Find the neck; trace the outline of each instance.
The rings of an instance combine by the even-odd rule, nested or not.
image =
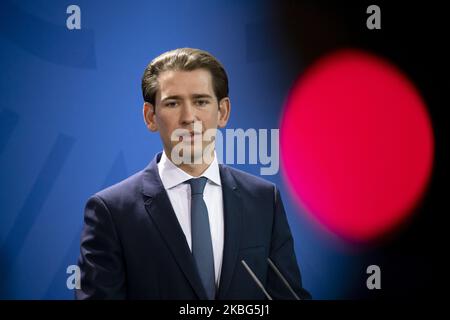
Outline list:
[[[195,161],[191,161],[193,162],[192,164],[188,164],[182,163],[178,165],[173,162],[171,158],[171,153],[169,152],[165,152],[170,161],[176,165],[179,168],[188,174],[194,177],[198,177],[202,175],[210,165],[213,161],[215,157],[214,150],[215,149],[213,149],[209,158],[209,161],[205,161],[203,157],[199,163],[195,163]]]
[[[184,164],[178,165],[179,168],[190,175],[194,177],[198,177],[206,171],[210,164],[209,164],[201,163],[203,164],[189,165]]]

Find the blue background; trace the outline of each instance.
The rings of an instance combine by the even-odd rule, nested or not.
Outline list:
[[[144,168],[157,152],[162,148],[158,134],[148,132],[143,122],[140,80],[145,67],[152,58],[165,51],[179,47],[196,47],[212,52],[225,66],[229,75],[232,112],[228,128],[278,128],[283,102],[292,82],[297,76],[277,58],[279,37],[271,33],[271,7],[263,1],[132,1],[61,1],[4,1],[0,2],[0,134],[0,267],[1,299],[73,299],[73,292],[66,287],[66,266],[77,263],[84,205],[90,195]],[[304,285],[316,299],[345,298],[352,290],[352,278],[364,278],[365,270],[358,263],[358,249],[342,242],[313,223],[295,206],[280,174],[263,177],[279,184],[294,237],[298,261],[302,272]],[[81,7],[81,30],[67,30],[66,25],[66,9],[71,3]],[[260,165],[234,165],[250,173],[259,174]]]

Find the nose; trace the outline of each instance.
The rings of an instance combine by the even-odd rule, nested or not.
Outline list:
[[[181,110],[180,121],[182,125],[189,125],[193,123],[199,119],[196,119],[195,108],[190,102],[186,102],[181,108]]]

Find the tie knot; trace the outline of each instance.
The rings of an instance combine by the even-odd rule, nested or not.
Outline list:
[[[198,194],[203,194],[204,189],[207,181],[207,178],[205,177],[201,177],[199,178],[195,178],[188,180],[189,185],[190,183],[191,189],[191,195]]]

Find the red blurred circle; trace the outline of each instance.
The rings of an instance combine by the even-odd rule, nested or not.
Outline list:
[[[358,50],[342,50],[323,58],[310,68],[293,87],[287,101],[281,123],[281,152],[284,175],[298,201],[322,224],[332,231],[346,238],[365,241],[377,237],[394,228],[407,218],[423,193],[431,172],[434,145],[431,122],[424,103],[411,81],[394,66],[381,58]]]

